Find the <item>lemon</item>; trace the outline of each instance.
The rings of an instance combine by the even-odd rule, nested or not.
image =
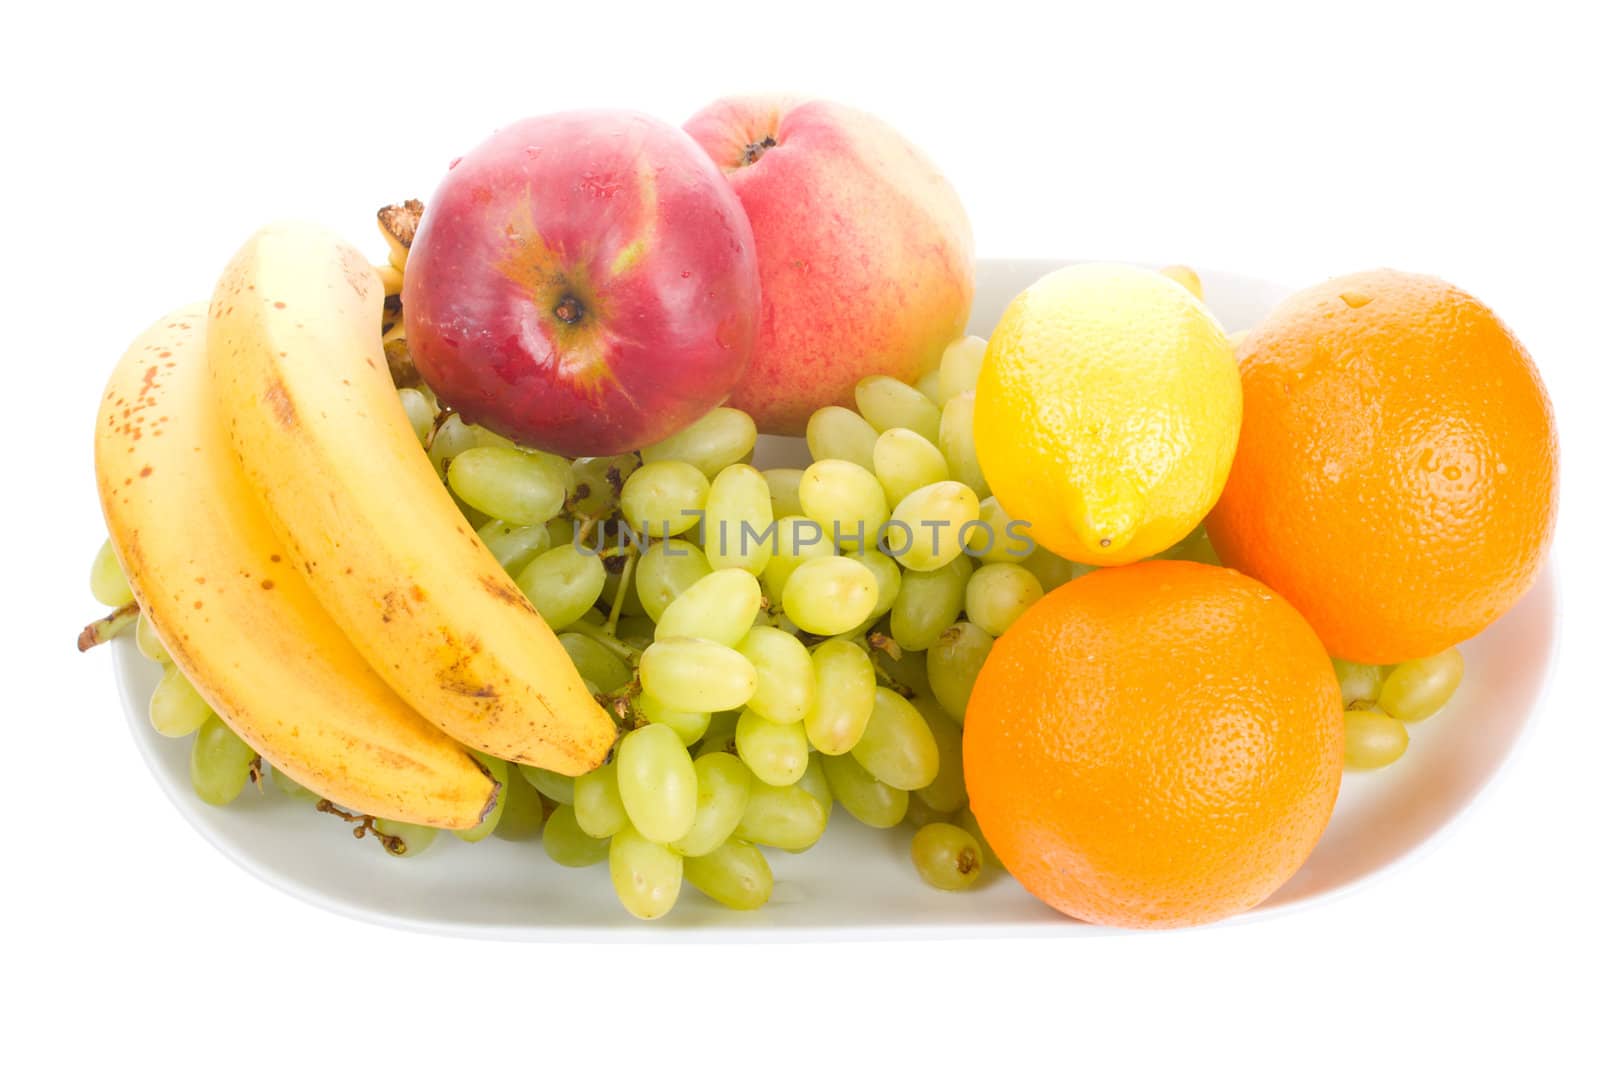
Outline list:
[[[1067,267],[1043,277],[1012,301],[990,339],[978,379],[974,424],[978,460],[994,494],[1009,516],[1029,522],[1034,541],[1069,560],[1102,566],[1129,563],[1165,551],[1197,526],[1220,496],[1236,448],[1241,422],[1241,384],[1232,349],[1220,324],[1183,284],[1152,271],[1108,263]]]

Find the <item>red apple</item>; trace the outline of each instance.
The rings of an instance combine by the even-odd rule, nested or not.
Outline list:
[[[854,382],[870,374],[887,374],[911,382],[934,367],[945,346],[964,331],[973,298],[975,267],[970,223],[953,188],[916,148],[882,121],[859,111],[826,101],[756,96],[719,100],[691,119],[685,127],[721,167],[743,203],[754,231],[763,298],[760,334],[748,373],[733,394],[732,404],[750,413],[764,432],[801,433],[812,410],[831,404],[851,405]]]
[[[658,441],[689,424],[726,398],[748,364],[760,316],[759,280],[750,225],[731,188],[702,149],[682,131],[644,114],[591,110],[526,119],[501,130],[455,163],[427,205],[407,259],[402,297],[407,341],[417,369],[445,405],[520,443],[570,456],[619,454]]]

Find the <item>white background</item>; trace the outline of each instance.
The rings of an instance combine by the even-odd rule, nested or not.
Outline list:
[[[386,1049],[396,1061],[619,1059],[631,1050],[761,1061],[1039,1057],[1068,1061],[1398,1058],[1405,1052],[1511,1054],[1546,1063],[1593,1056],[1595,866],[1594,511],[1596,310],[1600,305],[1595,35],[1549,6],[1521,1],[1478,16],[1469,4],[1077,5],[849,5],[528,3],[488,13],[212,4],[184,13],[147,4],[10,16],[5,48],[3,276],[13,488],[8,514],[4,774],[7,1017],[0,1053],[11,1043],[188,1061],[313,1063]],[[712,947],[492,945],[400,934],[320,913],[252,880],[188,829],[138,763],[115,702],[107,656],[76,658],[70,639],[90,614],[86,567],[102,536],[92,485],[90,427],[102,380],[130,337],[167,309],[205,294],[222,262],[256,224],[280,215],[318,218],[382,250],[369,221],[376,204],[429,191],[447,162],[504,121],[573,106],[633,106],[679,121],[719,94],[770,88],[816,92],[876,111],[927,149],[962,191],[983,253],[1204,263],[1299,284],[1380,264],[1441,274],[1491,303],[1533,351],[1558,406],[1565,482],[1558,542],[1566,604],[1564,661],[1535,734],[1500,783],[1435,851],[1361,893],[1291,918],[1221,930],[1063,941]]]

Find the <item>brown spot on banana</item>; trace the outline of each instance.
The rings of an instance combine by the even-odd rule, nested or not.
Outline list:
[[[281,379],[275,379],[267,387],[263,395],[278,422],[287,429],[293,429],[297,424],[297,414],[293,401]]]

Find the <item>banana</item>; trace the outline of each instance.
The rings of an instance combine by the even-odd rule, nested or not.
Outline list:
[[[457,508],[419,445],[390,378],[380,338],[383,290],[375,271],[355,249],[315,226],[291,223],[266,227],[250,239],[224,271],[211,303],[208,338],[214,401],[228,414],[230,439],[248,480],[260,495],[293,564],[368,662],[411,706],[461,743],[491,755],[575,776],[600,764],[614,741],[615,725],[592,697],[554,634],[494,559]]]
[[[440,827],[468,828],[479,824],[498,793],[494,778],[467,751],[413,711],[368,667],[289,561],[255,494],[245,481],[212,400],[206,348],[206,304],[173,312],[136,339],[111,376],[97,418],[95,446],[98,487],[113,546],[140,606],[177,664],[219,715],[257,752],[296,781],[333,801],[379,817]]]

